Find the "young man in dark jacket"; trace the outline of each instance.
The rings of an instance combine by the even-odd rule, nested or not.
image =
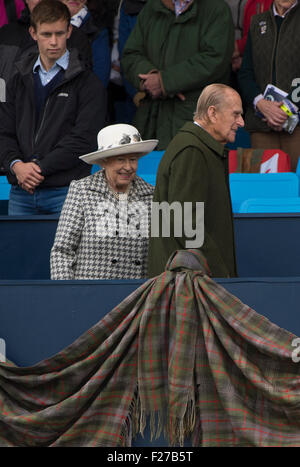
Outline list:
[[[67,51],[66,42],[71,33],[70,16],[68,8],[58,0],[44,0],[34,8],[31,17],[32,25],[29,30],[39,49],[39,55],[31,55],[16,63],[17,72],[7,86],[6,102],[0,104],[0,164],[4,169],[12,186],[10,196],[8,211],[10,215],[48,214],[60,212],[71,181],[89,175],[90,167],[78,159],[80,155],[93,151],[97,146],[96,136],[98,132],[104,124],[106,112],[106,96],[104,87],[98,78],[81,63],[75,50]]]
[[[0,77],[7,82],[13,75],[15,71],[15,63],[24,57],[34,52],[37,53],[38,51],[36,42],[32,38],[29,32],[31,11],[41,0],[25,0],[25,6],[18,21],[5,25],[0,28],[0,54],[1,58],[0,65]],[[78,51],[79,58],[88,69],[92,69],[93,63],[92,54],[92,50],[88,40],[84,33],[76,27],[72,27],[72,32],[67,42],[68,50],[75,49]]]

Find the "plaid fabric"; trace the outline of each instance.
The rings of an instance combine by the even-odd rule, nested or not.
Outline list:
[[[245,305],[209,278],[205,260],[198,250],[178,251],[170,258],[165,272],[145,283],[72,344],[54,356],[31,367],[19,368],[9,363],[0,365],[0,446],[128,446],[136,432],[143,431],[148,413],[151,420],[151,430],[154,435],[164,429],[172,444],[182,444],[187,437],[192,436],[194,446],[300,446],[300,388],[299,365],[292,361],[292,341],[296,336],[274,324]]]
[[[264,151],[263,149],[243,148],[237,148],[237,167],[235,171],[236,172],[255,173],[259,173]]]

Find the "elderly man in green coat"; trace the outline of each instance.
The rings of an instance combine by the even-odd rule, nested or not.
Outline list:
[[[122,67],[126,78],[138,91],[133,101],[138,105],[134,121],[144,139],[159,139],[158,149],[165,149],[182,125],[192,119],[197,100],[202,89],[210,83],[222,83],[229,84],[231,65],[231,59],[234,47],[234,27],[230,7],[222,0],[148,0],[138,17],[136,24],[123,48]]]
[[[163,272],[170,256],[174,251],[188,248],[190,239],[185,235],[185,222],[193,226],[197,225],[197,203],[204,202],[204,240],[200,248],[206,258],[212,277],[233,277],[237,276],[236,267],[232,210],[228,177],[228,163],[227,152],[224,147],[227,142],[234,142],[237,129],[244,126],[242,115],[242,104],[239,94],[228,86],[221,84],[213,84],[206,87],[199,97],[193,123],[189,122],[184,125],[170,143],[162,159],[158,169],[154,197],[155,206],[162,206],[162,202],[167,202],[170,207],[175,202],[179,202],[182,207],[182,216],[187,205],[191,206],[190,219],[182,217],[182,223],[181,235],[176,235],[175,216],[170,215],[170,235],[164,235],[162,226],[165,218],[159,223],[159,216],[152,216],[151,236],[150,240],[148,273],[149,277],[153,277]],[[158,232],[158,236],[153,236],[154,232]],[[158,222],[158,226],[153,224]]]

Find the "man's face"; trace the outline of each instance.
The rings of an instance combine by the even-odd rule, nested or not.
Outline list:
[[[70,36],[72,31],[72,27],[68,25],[65,20],[59,20],[52,23],[38,23],[35,31],[34,27],[30,27],[30,32],[34,40],[36,40],[38,45],[40,55],[43,66],[48,70],[66,51],[66,41]]]
[[[78,13],[83,7],[86,2],[86,0],[61,0],[69,9],[71,16],[71,17]]]
[[[231,91],[226,91],[224,98],[224,103],[220,108],[216,108],[213,117],[213,124],[214,138],[222,144],[226,144],[228,142],[232,143],[235,141],[236,133],[239,127],[244,127],[244,121],[242,117],[243,112],[241,100],[237,92]]]
[[[27,5],[30,11],[31,13],[32,11],[36,5],[41,1],[39,0],[26,0]]]

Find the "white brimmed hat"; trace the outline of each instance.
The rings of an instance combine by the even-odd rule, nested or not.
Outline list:
[[[99,131],[97,138],[98,146],[98,150],[96,151],[79,157],[80,159],[89,164],[95,164],[99,163],[104,159],[110,157],[134,153],[138,153],[140,156],[144,156],[155,149],[158,143],[158,140],[147,140],[143,141],[138,131],[134,126],[126,124],[115,124],[106,127]]]

